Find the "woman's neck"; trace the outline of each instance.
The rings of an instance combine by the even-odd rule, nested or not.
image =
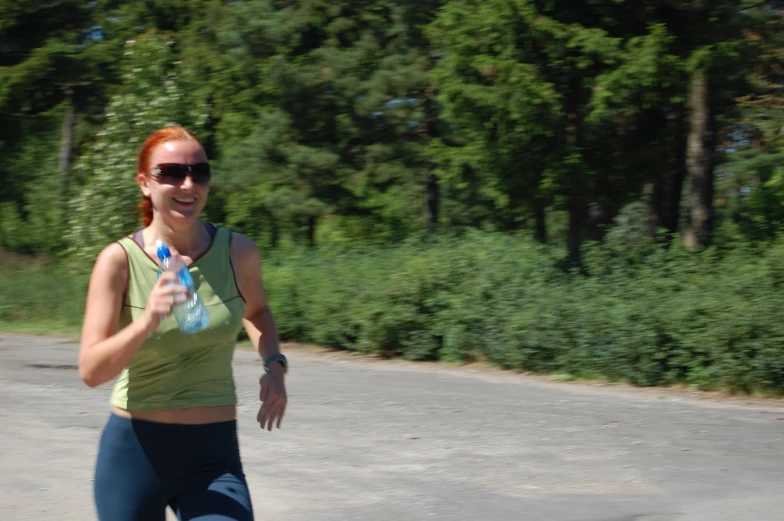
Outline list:
[[[174,229],[163,222],[157,220],[153,220],[149,227],[143,231],[145,247],[154,246],[156,240],[161,239],[167,246],[172,247],[182,256],[193,258],[202,253],[207,247],[210,241],[210,236],[202,222],[198,220],[186,229]]]

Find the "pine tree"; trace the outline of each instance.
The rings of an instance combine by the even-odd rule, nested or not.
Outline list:
[[[0,152],[4,159],[0,167],[0,182],[3,186],[0,197],[3,208],[0,218],[0,245],[23,251],[57,251],[61,244],[63,203],[70,179],[71,156],[89,129],[90,118],[102,110],[105,92],[112,82],[110,63],[116,58],[107,49],[107,43],[100,38],[99,16],[96,3],[72,0],[53,2],[0,1]]]
[[[608,138],[613,128],[601,120],[589,118],[595,88],[602,74],[611,69],[622,56],[621,39],[610,35],[606,29],[584,25],[578,7],[552,3],[546,9],[529,0],[494,0],[480,3],[456,0],[446,4],[430,27],[429,36],[443,57],[435,68],[434,77],[439,89],[438,101],[443,108],[443,117],[463,142],[462,146],[450,147],[443,139],[435,141],[430,150],[441,177],[454,186],[466,185],[466,172],[479,177],[483,198],[492,202],[495,216],[506,230],[523,227],[529,216],[534,216],[539,239],[544,235],[544,206],[555,202],[567,211],[569,218],[567,243],[569,256],[573,264],[580,264],[579,252],[589,204],[597,193],[598,182],[607,166]]]
[[[760,4],[756,3],[743,10],[742,30],[744,38],[740,53],[748,71],[749,88],[735,99],[739,110],[738,118],[732,121],[718,147],[726,162],[721,165],[717,183],[717,200],[726,202],[727,216],[739,226],[744,235],[754,241],[769,240],[776,237],[784,224],[784,208],[781,203],[784,198],[784,114],[784,2],[772,1]]]
[[[424,40],[408,23],[416,6],[383,0],[365,3],[308,1],[294,5],[261,1],[246,2],[232,11],[235,21],[226,38],[243,49],[238,58],[257,81],[250,105],[259,111],[249,136],[232,136],[225,152],[225,167],[232,171],[236,186],[227,188],[240,211],[229,216],[233,221],[247,223],[253,214],[263,214],[273,236],[290,223],[313,245],[318,225],[326,218],[340,222],[339,232],[350,237],[395,238],[421,227],[425,211],[425,191],[429,173],[419,151],[427,141],[429,121],[433,118],[426,112],[430,61],[422,45]],[[248,125],[247,115],[225,112],[222,117],[238,124],[221,124],[227,134]],[[249,106],[235,108],[247,114]]]

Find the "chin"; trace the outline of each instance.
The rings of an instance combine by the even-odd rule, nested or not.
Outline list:
[[[191,212],[169,211],[166,219],[172,227],[184,227],[198,221],[202,210],[195,210]]]

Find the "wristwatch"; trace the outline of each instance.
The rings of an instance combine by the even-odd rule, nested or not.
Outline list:
[[[269,364],[273,362],[278,362],[282,365],[284,370],[284,374],[288,372],[288,362],[286,357],[281,353],[277,353],[267,358],[264,362],[264,367],[266,372],[270,371],[269,370]]]

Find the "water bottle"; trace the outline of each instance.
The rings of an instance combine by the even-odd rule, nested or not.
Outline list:
[[[160,239],[156,241],[157,254],[161,264],[159,269],[158,276],[164,271],[176,272],[180,283],[188,289],[189,296],[180,295],[176,297],[172,312],[182,333],[187,334],[194,334],[206,328],[209,323],[209,316],[203,302],[195,289],[195,284],[187,266],[179,256],[174,257],[167,246]]]

